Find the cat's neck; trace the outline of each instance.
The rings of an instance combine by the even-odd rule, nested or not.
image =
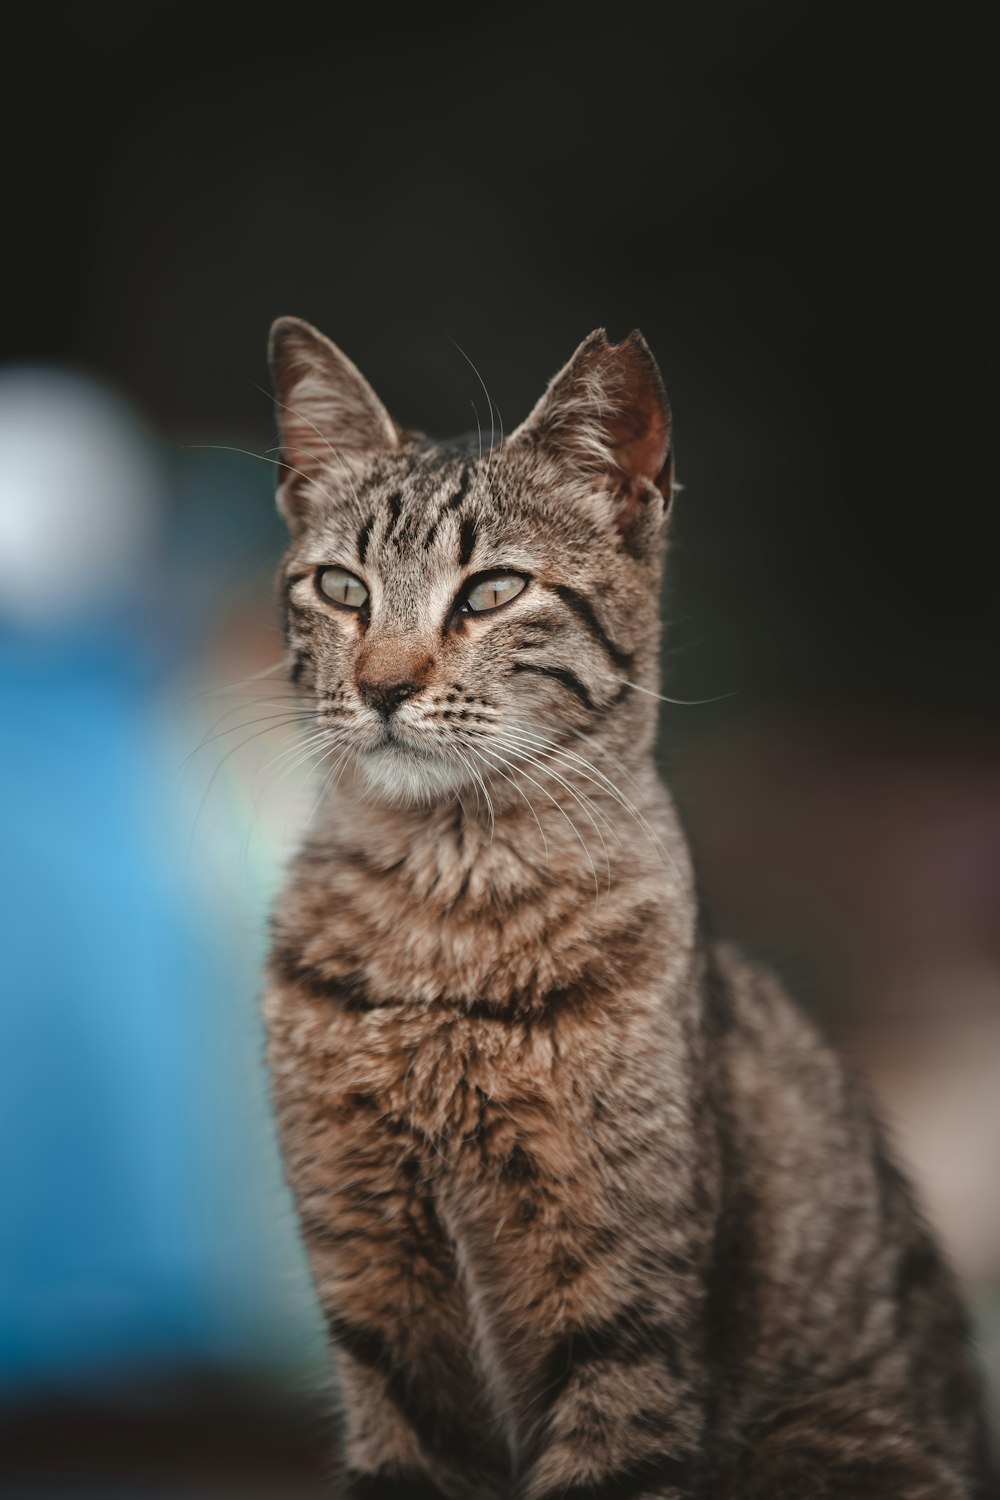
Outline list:
[[[284,938],[322,974],[352,976],[374,1004],[397,999],[476,998],[479,1004],[544,1009],[553,994],[584,983],[603,991],[621,982],[622,965],[627,965],[630,988],[659,993],[671,974],[685,972],[695,943],[696,907],[686,846],[667,794],[650,766],[634,773],[626,806],[605,786],[589,786],[586,805],[557,783],[546,797],[533,788],[530,804],[507,789],[486,805],[483,794],[427,807],[395,808],[367,800],[358,782],[347,781],[325,808],[298,859],[279,923]]]
[[[425,805],[399,807],[373,800],[358,776],[348,777],[326,807],[317,834],[332,857],[360,861],[388,873],[404,872],[412,879],[434,878],[441,889],[480,886],[501,899],[552,884],[590,896],[651,876],[667,884],[677,897],[690,894],[691,878],[686,846],[668,795],[650,763],[620,784],[590,776],[585,780],[538,769],[502,783],[496,777],[465,790],[461,797]]]

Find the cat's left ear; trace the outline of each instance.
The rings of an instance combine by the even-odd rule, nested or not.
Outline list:
[[[353,472],[374,453],[399,447],[402,434],[368,382],[342,351],[311,325],[294,317],[281,317],[273,324],[270,335],[269,356],[281,444],[278,506],[294,532],[305,522],[312,492],[330,495],[341,480],[349,489]]]
[[[526,421],[511,435],[510,444],[535,444],[555,460],[567,475],[607,494],[615,524],[628,550],[638,555],[645,551],[659,533],[672,490],[671,411],[659,368],[642,334],[636,330],[618,345],[611,344],[602,328],[589,335],[554,379]]]

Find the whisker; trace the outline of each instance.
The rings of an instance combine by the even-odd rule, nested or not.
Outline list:
[[[333,495],[327,490],[317,484],[315,479],[306,474],[301,470],[283,460],[276,460],[250,450],[229,445],[213,444],[190,444],[186,446],[191,449],[231,452],[253,457],[277,467],[286,469],[300,476],[308,483],[315,484],[320,493],[334,505],[336,501]]]
[[[184,705],[204,697],[222,696],[233,691],[247,684],[251,684],[287,669],[287,658],[283,656],[280,660],[257,672],[228,683],[210,686],[199,690],[183,700]]]
[[[276,768],[286,758],[288,763],[274,781],[269,790],[273,795],[291,773],[302,765],[314,761],[309,774],[316,774],[327,759],[336,753],[339,748],[342,752],[331,771],[324,780],[319,793],[304,821],[303,827],[309,826],[326,794],[333,774],[341,769],[351,749],[336,733],[336,728],[328,723],[325,727],[306,737],[304,741],[285,748],[254,775],[254,781],[259,782],[260,778]],[[266,791],[262,790],[254,792],[254,817],[258,815]]]
[[[721,701],[737,695],[737,689],[719,695],[698,700],[683,700],[667,696],[630,681],[621,676],[613,679],[634,690],[657,699],[666,703],[678,706],[698,706]]]
[[[526,759],[544,774],[550,776],[574,798],[593,826],[601,842],[605,860],[608,888],[611,889],[611,864],[606,842],[600,828],[591,811],[594,807],[593,801],[582,792],[578,793],[562,775],[547,765],[533,752],[525,748],[524,744],[499,735],[495,741],[501,743],[518,758]],[[596,809],[605,827],[616,833],[609,819]]]
[[[630,783],[639,791],[643,790],[641,783],[626,763],[598,739],[578,729],[570,728],[569,732],[576,738],[582,741],[609,760]],[[647,834],[654,846],[666,860],[674,871],[679,874],[676,863],[668,850],[664,848],[647,822],[645,823]],[[644,824],[645,820],[630,801],[628,805]],[[604,775],[592,763],[588,763],[597,775]],[[620,795],[625,796],[618,790]]]
[[[450,341],[470,366],[479,382],[488,404],[491,422],[490,443],[485,481],[488,490],[493,458],[495,438],[495,419],[500,417],[498,408],[494,409],[494,404],[479,370],[467,353],[449,333]]]
[[[274,789],[280,786],[287,772],[295,768],[301,759],[307,759],[312,750],[330,739],[333,732],[331,726],[327,725],[282,750],[259,771],[258,776],[263,776],[274,769],[284,761],[289,762],[274,783]]]
[[[554,796],[531,775],[522,769],[519,774],[534,785],[556,808],[565,819],[584,851],[593,874],[595,886],[595,904],[599,900],[600,885],[595,866],[588,847],[579,830],[569,815]],[[497,751],[489,750],[484,747],[479,747],[479,755],[489,755],[501,760],[513,774],[517,774],[516,769],[509,760],[505,760]]]
[[[217,779],[223,768],[235,754],[253,740],[284,726],[294,720],[287,721],[281,716],[277,723],[267,724],[264,728],[259,729],[235,746],[228,750],[215,767],[199,803],[192,826],[188,847],[188,858],[192,855],[198,825],[205,806]]]
[[[608,791],[619,805],[632,816],[643,831],[658,857],[668,864],[679,874],[676,864],[669,852],[662,844],[645,817],[632,801],[598,768],[584,758],[520,726],[507,726],[506,732],[525,737],[539,748],[539,753],[545,753],[558,758],[565,763],[570,760],[587,769],[576,771],[579,775]],[[587,775],[587,771],[592,771],[594,776]]]
[[[476,419],[478,439],[478,459],[481,464],[482,458],[482,430],[477,406],[473,399],[469,398]]]
[[[323,779],[319,793],[312,806],[306,818],[306,827],[310,825],[329,790],[339,776],[339,774],[351,752],[351,747],[347,744],[341,748],[341,753],[330,770]],[[321,757],[315,768],[316,772],[326,759],[335,754],[339,747],[336,743]]]
[[[641,784],[627,764],[619,757],[592,735],[578,729],[570,727],[569,732],[576,738],[580,739],[610,760],[619,770],[637,789],[641,789]]]
[[[482,776],[471,763],[466,762],[478,784],[483,790],[487,805],[490,824],[490,842],[492,846],[495,831],[495,814],[493,804],[485,781]],[[477,791],[477,807],[478,805],[478,789]]]
[[[513,786],[527,806],[535,821],[541,838],[546,865],[548,865],[548,846],[543,827],[531,802],[513,776],[497,767],[492,768]],[[469,747],[474,757],[478,752],[475,747]]]
[[[208,742],[210,737],[214,738],[211,733],[219,725],[232,716],[246,710],[252,711],[256,708],[269,708],[290,713],[293,712],[292,704],[296,704],[303,714],[314,712],[303,705],[297,703],[297,695],[287,697],[280,703],[262,699],[244,700],[221,712],[208,727],[205,733],[205,737],[191,754]],[[235,726],[230,726],[230,730],[222,731],[227,734]]]
[[[266,791],[260,786],[261,779],[284,758],[298,752],[301,745],[297,742],[283,750],[255,772],[251,784],[252,814],[243,850],[243,858],[247,859],[254,829],[259,819],[261,806]],[[320,730],[307,737],[307,741],[313,746],[313,752],[329,732]],[[276,791],[282,778],[278,779],[271,791]]]
[[[207,734],[188,754],[181,762],[174,774],[174,780],[183,775],[187,766],[200,751],[213,741],[232,733],[263,723],[281,720],[289,724],[312,721],[317,715],[312,711],[299,711],[292,713],[287,709],[282,709],[277,712],[232,725],[213,734]],[[215,724],[221,723],[221,719],[216,719]],[[228,713],[220,717],[229,717]]]
[[[474,788],[476,793],[476,813],[478,814],[480,809],[481,803],[478,784],[475,778],[475,769],[456,746],[455,753],[462,764],[466,767],[473,779]],[[464,804],[459,793],[455,793],[462,808],[465,815],[465,809]]]
[[[337,449],[330,441],[328,437],[308,418],[291,406],[279,400],[264,388],[260,386],[255,382],[251,382],[261,393],[273,400],[276,405],[287,411],[312,429],[331,452],[339,464],[343,465],[347,473],[348,482],[351,486],[353,498],[357,501],[358,497],[351,472],[351,464],[342,451]]]

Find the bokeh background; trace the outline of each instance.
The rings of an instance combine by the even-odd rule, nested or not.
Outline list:
[[[39,11],[5,18],[4,318],[0,327],[0,1494],[297,1497],[320,1487],[329,1448],[323,1342],[269,1122],[257,1006],[268,902],[316,796],[269,673],[281,654],[270,581],[280,550],[264,347],[270,319],[291,312],[318,323],[360,364],[399,420],[441,436],[470,429],[483,395],[456,341],[478,367],[508,431],[590,328],[643,329],[660,359],[674,405],[679,480],[667,596],[664,692],[700,703],[663,709],[662,762],[684,810],[715,924],[773,963],[866,1071],[969,1295],[994,1409],[1000,1404],[1000,697],[994,533],[989,121],[996,22],[970,5],[809,8],[775,0],[625,11],[243,12],[181,3]]]

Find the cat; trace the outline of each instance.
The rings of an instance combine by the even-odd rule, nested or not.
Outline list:
[[[660,587],[671,480],[671,415],[658,368],[640,333],[614,346],[600,330],[586,338],[520,428],[480,452],[402,431],[354,365],[309,324],[285,317],[273,326],[270,351],[282,451],[278,503],[292,536],[279,576],[291,678],[316,715],[337,781],[292,868],[275,910],[265,996],[272,1086],[286,1166],[339,1372],[345,1469],[335,1493],[357,1500],[849,1500],[964,1500],[987,1491],[978,1392],[958,1296],[855,1078],[766,972],[706,932],[683,831],[654,766]]]

